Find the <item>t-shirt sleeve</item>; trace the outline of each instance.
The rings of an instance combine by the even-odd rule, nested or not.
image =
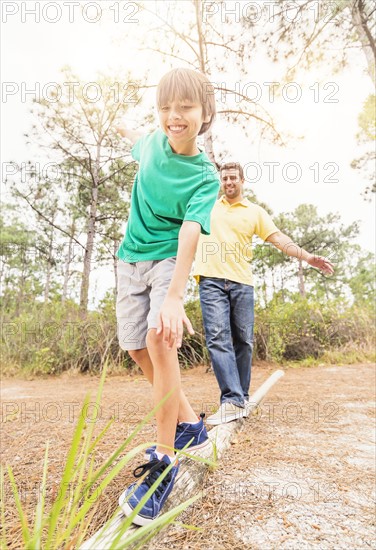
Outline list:
[[[218,179],[214,179],[209,182],[207,182],[198,189],[191,198],[187,206],[187,209],[183,221],[195,221],[201,225],[201,233],[205,235],[210,235],[210,214],[217,199],[220,185]]]
[[[259,207],[256,226],[255,227],[255,233],[264,241],[272,234],[279,231],[277,227],[271,217],[266,211],[266,210],[261,207]]]
[[[144,141],[146,136],[142,136],[142,137],[137,140],[137,141],[133,146],[131,150],[131,154],[133,159],[139,162],[140,162],[141,152]]]

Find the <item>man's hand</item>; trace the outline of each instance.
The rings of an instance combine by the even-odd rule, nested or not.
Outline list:
[[[332,263],[327,259],[325,257],[317,256],[310,254],[310,257],[306,260],[308,264],[320,270],[324,273],[330,275],[334,274],[334,267]]]
[[[176,298],[172,298],[166,297],[159,313],[157,330],[156,335],[163,333],[163,340],[169,349],[171,349],[176,341],[176,347],[180,348],[182,344],[183,332],[183,325],[185,324],[190,335],[194,335],[194,331],[192,325],[185,312],[182,299]]]
[[[305,261],[310,265],[320,270],[327,275],[332,275],[334,272],[334,265],[327,259],[325,257],[317,256],[308,252],[292,241],[290,237],[279,231],[278,231],[271,234],[266,240],[267,242],[271,242],[274,246],[290,257],[294,257]]]

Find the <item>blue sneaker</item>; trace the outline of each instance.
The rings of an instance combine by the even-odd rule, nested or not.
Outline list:
[[[181,423],[177,425],[175,437],[174,448],[178,450],[182,449],[192,440],[191,444],[187,447],[187,451],[195,450],[204,447],[209,441],[207,432],[202,419],[205,417],[205,413],[200,413],[200,422],[196,424],[186,423]],[[156,446],[153,446],[146,449],[145,454],[145,459],[148,459],[151,453],[155,452]],[[182,455],[180,459],[185,458]]]
[[[168,456],[164,455],[160,461],[155,453],[151,453],[149,462],[138,467],[133,472],[135,477],[141,477],[150,469],[149,473],[144,479],[140,485],[135,482],[129,486],[127,490],[123,492],[119,499],[119,504],[126,516],[130,516],[142,498],[171,462]],[[157,517],[172,489],[179,467],[178,461],[161,482],[132,521],[135,525],[143,526],[148,524]]]

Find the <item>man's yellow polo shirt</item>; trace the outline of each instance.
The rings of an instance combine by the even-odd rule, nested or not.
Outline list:
[[[198,282],[200,276],[215,277],[245,284],[253,285],[253,278],[251,266],[252,252],[252,239],[255,234],[265,241],[272,234],[279,231],[269,214],[264,209],[245,198],[239,202],[230,204],[223,195],[215,204],[211,214],[211,224],[210,235],[201,235],[197,249],[194,268],[194,276]]]

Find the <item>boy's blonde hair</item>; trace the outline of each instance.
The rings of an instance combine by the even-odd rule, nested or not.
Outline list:
[[[176,68],[164,75],[158,85],[157,90],[157,104],[158,108],[173,100],[178,100],[182,101],[187,100],[197,103],[201,103],[203,111],[203,119],[210,115],[211,117],[209,122],[203,123],[198,135],[205,133],[210,127],[214,120],[216,112],[214,96],[214,87],[205,75],[197,71],[183,68]]]

